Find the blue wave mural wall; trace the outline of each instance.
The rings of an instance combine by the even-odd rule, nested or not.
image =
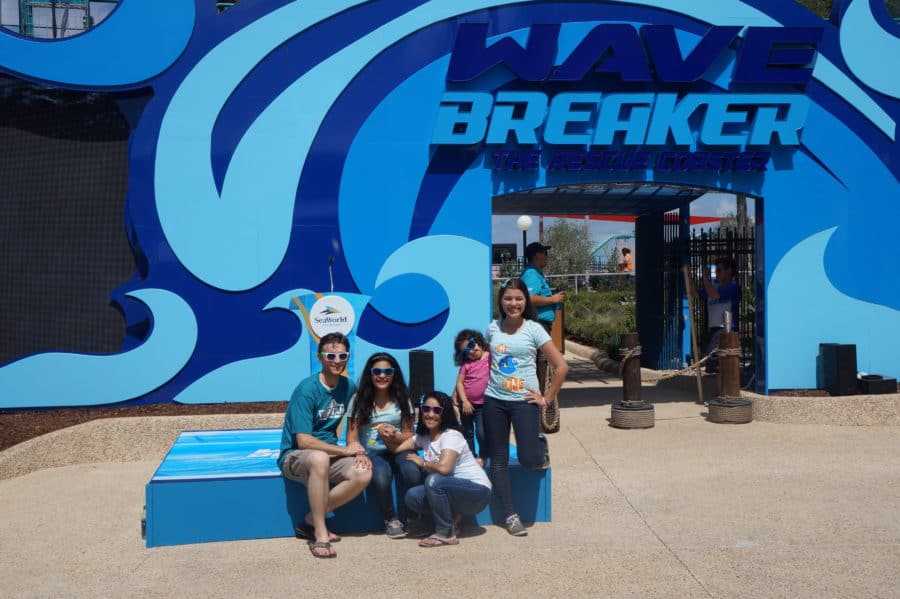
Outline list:
[[[793,3],[774,0],[563,2],[480,0],[271,1],[242,3],[217,16],[208,0],[170,3],[163,14],[138,0],[125,0],[105,22],[76,38],[42,43],[0,32],[0,69],[16,77],[75,89],[117,91],[152,88],[153,94],[131,134],[125,228],[142,270],[112,295],[130,323],[150,318],[148,335],[127,339],[121,354],[102,356],[54,353],[32,355],[0,366],[0,408],[168,402],[282,401],[310,367],[305,321],[290,311],[292,297],[330,289],[329,264],[333,262],[333,290],[367,300],[359,318],[355,361],[380,348],[396,352],[405,366],[407,349],[433,350],[438,385],[449,390],[453,382],[452,339],[461,327],[484,328],[490,315],[491,196],[553,184],[613,181],[622,174],[550,171],[545,164],[529,173],[491,170],[490,148],[482,142],[449,150],[431,144],[459,24],[487,23],[490,44],[508,37],[526,45],[533,24],[560,24],[554,64],[560,64],[599,23],[672,25],[683,48],[694,46],[711,26],[822,28],[811,79],[804,91],[809,107],[798,146],[774,149],[766,173],[630,171],[628,180],[694,184],[752,194],[765,202],[766,376],[768,388],[814,387],[818,342],[857,343],[859,369],[897,376],[900,366],[890,350],[900,334],[900,279],[896,278],[899,158],[896,137],[900,93],[894,67],[882,57],[900,55],[900,30],[877,0],[840,1],[831,22],[824,22]],[[731,48],[713,70],[687,88],[712,94],[728,92],[737,54]],[[510,70],[496,69],[475,81],[454,87],[491,93],[522,88]]]

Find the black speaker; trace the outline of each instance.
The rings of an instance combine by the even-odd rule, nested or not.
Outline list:
[[[857,393],[857,369],[856,348],[855,344],[821,343],[820,347],[819,360],[817,360],[817,386],[828,390],[831,395],[853,395]]]
[[[885,377],[881,375],[864,375],[859,380],[859,392],[866,395],[873,394],[888,394],[897,393],[898,389],[896,379],[891,377]]]
[[[417,405],[422,395],[434,390],[434,363],[433,352],[428,350],[413,350],[409,352],[409,385],[410,395],[414,404]]]

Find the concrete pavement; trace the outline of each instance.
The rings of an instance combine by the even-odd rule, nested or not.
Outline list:
[[[745,425],[708,424],[692,393],[647,386],[643,395],[656,406],[656,428],[644,430],[619,430],[608,427],[609,405],[622,395],[615,379],[600,379],[590,364],[570,355],[572,373],[562,395],[562,431],[550,437],[554,477],[553,522],[533,525],[526,538],[514,538],[494,526],[449,548],[419,549],[414,540],[390,540],[382,535],[350,536],[335,546],[340,556],[333,560],[313,560],[302,542],[289,538],[146,549],[139,535],[144,487],[161,459],[157,443],[148,445],[149,456],[134,450],[122,453],[129,461],[115,462],[106,451],[101,461],[43,469],[0,481],[0,597],[279,597],[293,595],[389,597],[412,592],[462,597],[563,596],[654,597],[899,597],[900,591],[900,427],[849,427],[755,422]],[[63,438],[72,443],[79,436],[73,428]],[[48,451],[65,452],[67,446],[52,444]]]

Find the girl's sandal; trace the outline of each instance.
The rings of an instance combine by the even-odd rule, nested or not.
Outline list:
[[[425,548],[431,548],[458,545],[459,543],[459,539],[445,539],[434,536],[430,536],[419,541],[418,546]]]

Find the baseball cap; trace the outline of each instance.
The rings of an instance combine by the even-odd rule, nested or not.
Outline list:
[[[547,253],[547,251],[551,249],[551,246],[542,244],[538,242],[532,242],[526,246],[525,251],[525,257],[530,260],[533,256],[539,253]]]

